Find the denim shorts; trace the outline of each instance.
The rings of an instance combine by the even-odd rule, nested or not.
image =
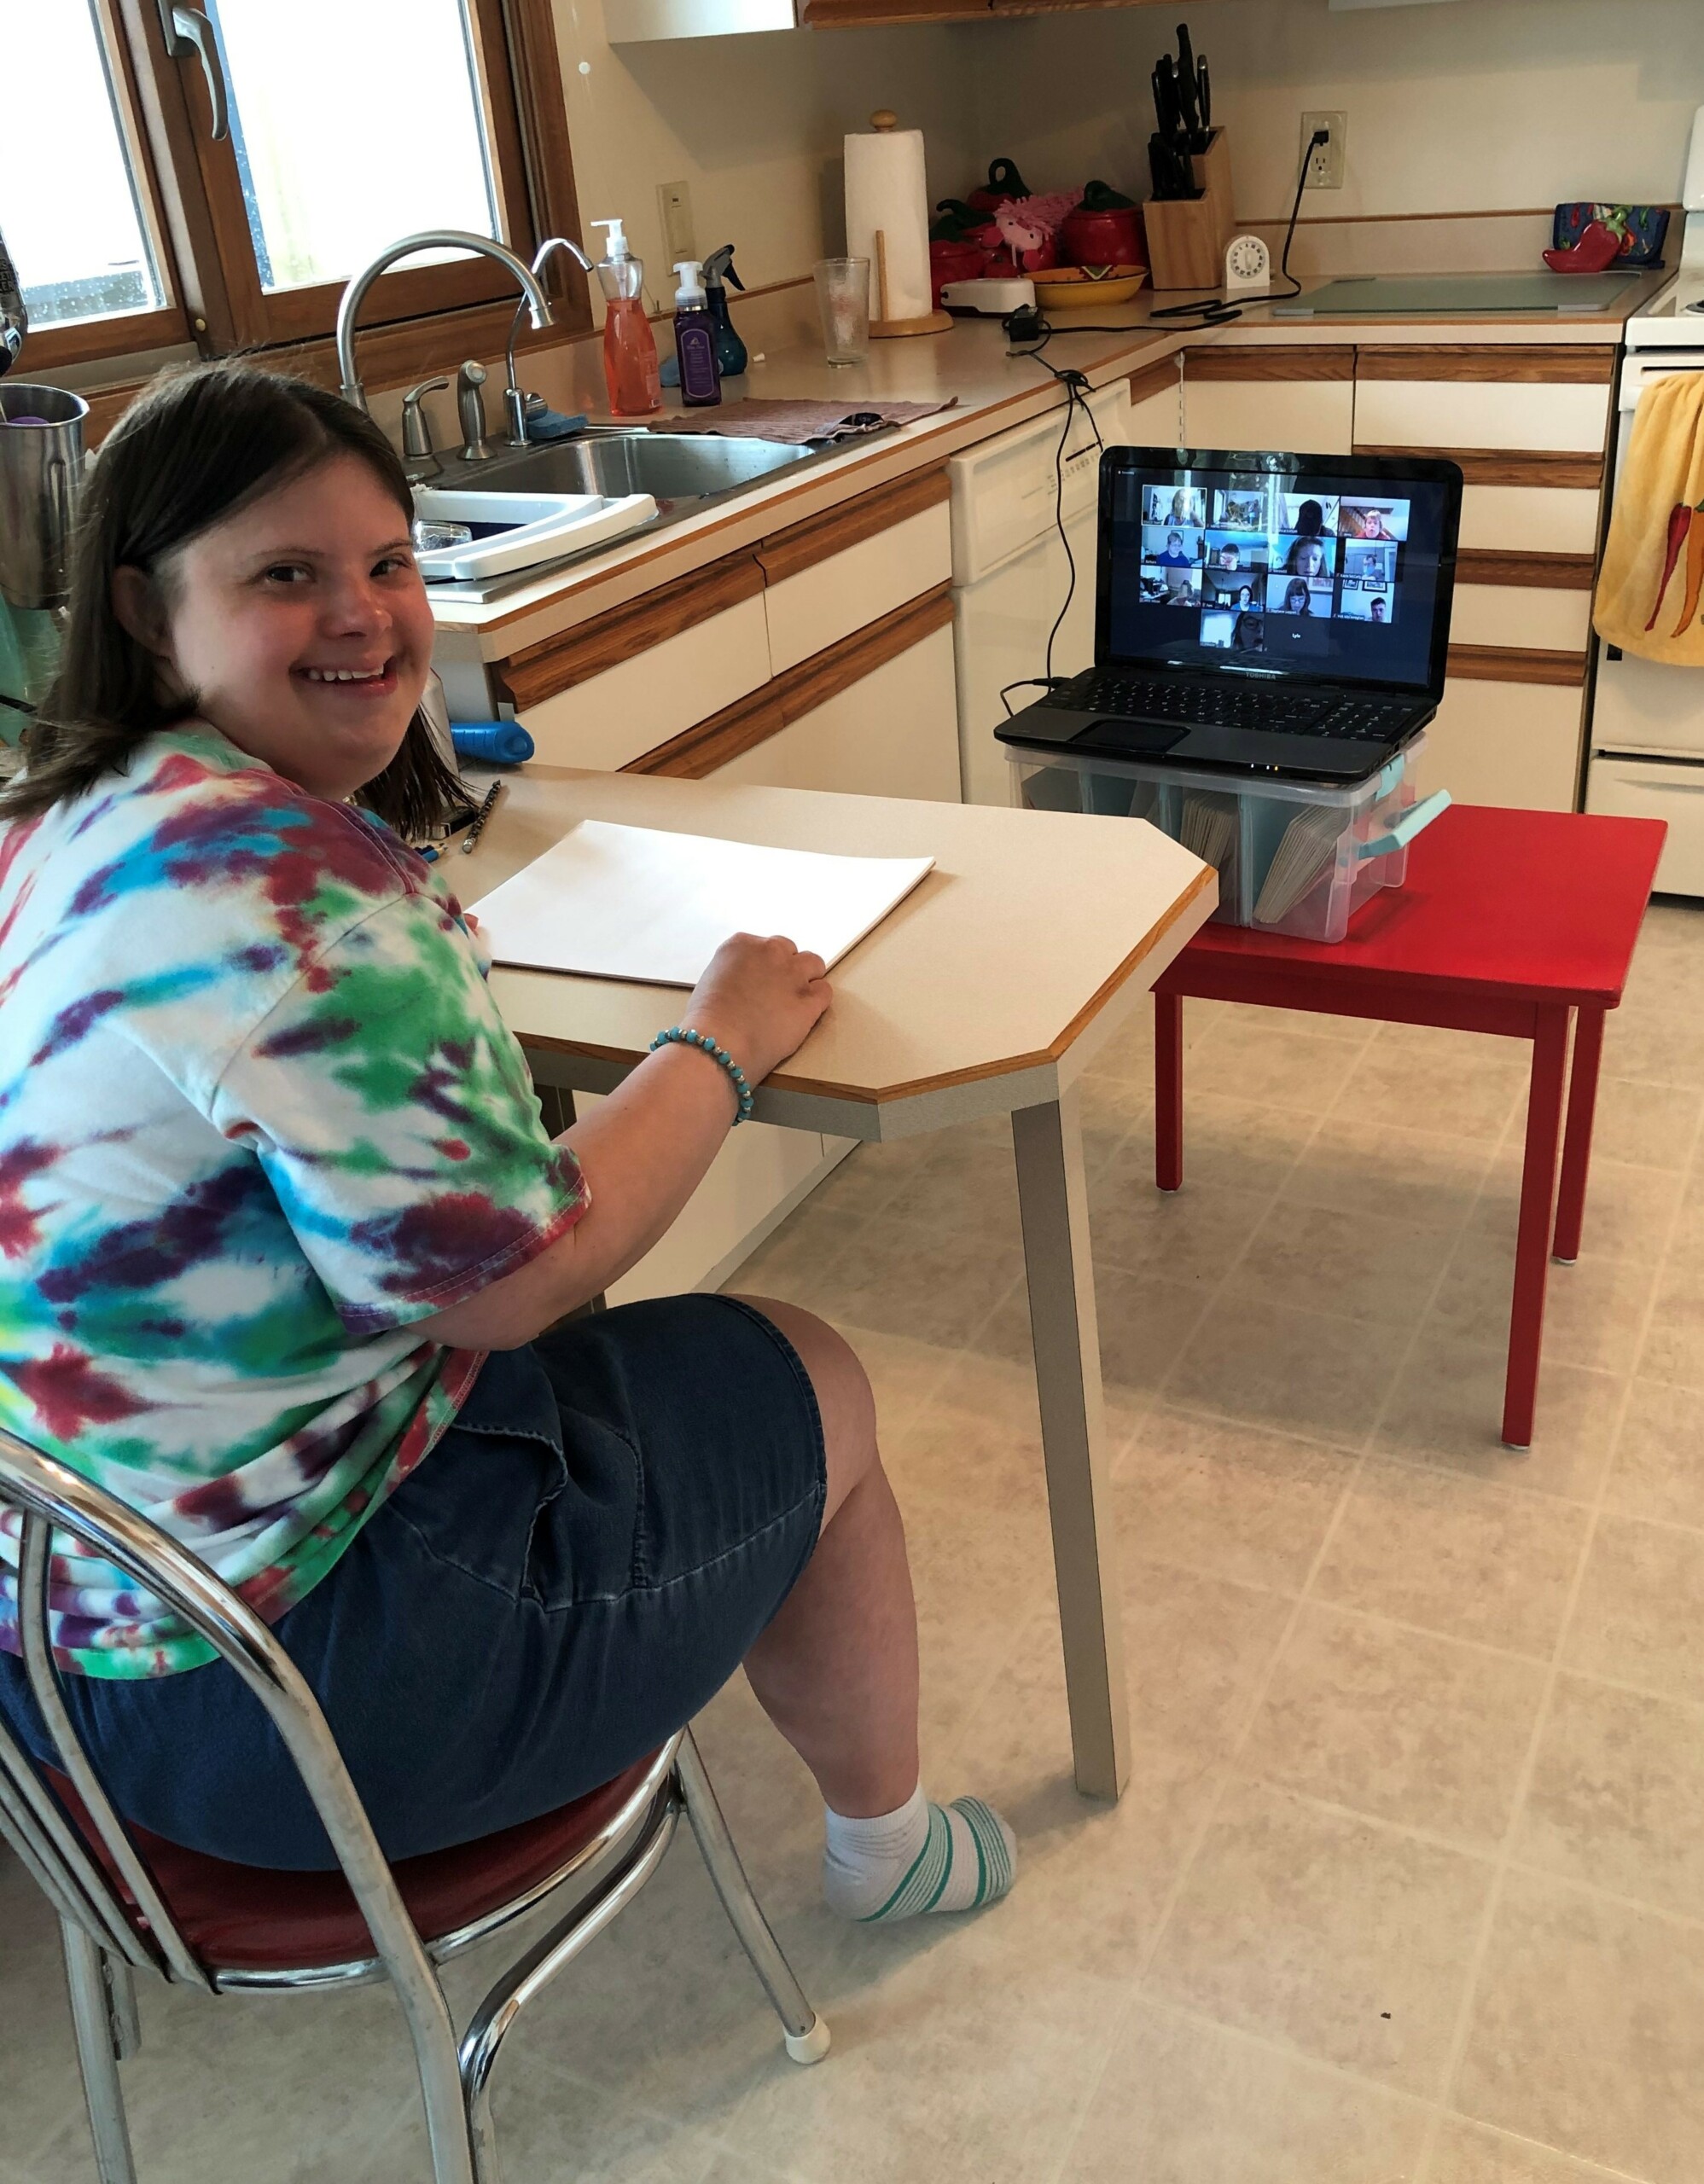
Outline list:
[[[689,1294],[591,1315],[486,1362],[456,1422],[311,1594],[278,1620],[276,1633],[316,1693],[383,1847],[393,1859],[428,1852],[527,1821],[600,1786],[689,1721],[730,1676],[782,1603],[811,1555],[822,1522],[827,1481],[816,1395],[797,1353],[765,1317],[733,1298]],[[271,1722],[232,1669],[222,1663],[142,1681],[63,1677],[72,1716],[121,1812],[167,1839],[239,1862],[297,1870],[334,1866],[330,1846]],[[16,1658],[0,1653],[0,1707],[40,1757],[51,1757]]]

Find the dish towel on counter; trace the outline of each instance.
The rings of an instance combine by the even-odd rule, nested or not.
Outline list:
[[[648,427],[654,432],[707,433],[802,445],[811,441],[854,439],[888,427],[905,425],[956,405],[957,396],[934,402],[908,402],[855,398],[837,402],[742,399],[724,404],[714,410],[675,413],[656,419]]]
[[[1600,637],[1625,651],[1667,664],[1704,665],[1704,374],[1678,374],[1658,381],[1640,397],[1596,591],[1592,621]]]

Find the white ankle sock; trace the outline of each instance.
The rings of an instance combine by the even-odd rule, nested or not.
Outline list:
[[[989,1806],[974,1798],[961,1798],[945,1808],[926,1800],[921,1784],[905,1804],[888,1814],[868,1818],[849,1817],[827,1809],[823,1891],[829,1908],[845,1918],[866,1922],[895,1920],[923,1913],[968,1910],[1005,1895],[1015,1878],[1016,1845],[1012,1832]]]

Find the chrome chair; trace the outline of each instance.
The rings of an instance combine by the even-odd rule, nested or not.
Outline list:
[[[782,2024],[788,2055],[806,2065],[827,2053],[829,2030],[808,2004],[754,1897],[689,1729],[597,1791],[538,1820],[455,1849],[387,1865],[314,1695],[265,1623],[181,1544],[75,1472],[0,1430],[0,1523],[16,1533],[19,1620],[26,1675],[63,1770],[42,1769],[0,1722],[0,1828],[60,1918],[76,2042],[102,2184],[137,2184],[118,2065],[140,2044],[133,1976],[141,1972],[213,1995],[259,1989],[307,1992],[388,1978],[398,1995],[415,2048],[436,2184],[500,2184],[491,2105],[491,2075],[504,2038],[525,2006],[631,1902],[659,1865],[684,1812],[727,1915]],[[49,1647],[48,1608],[50,1543],[67,1533],[157,1596],[213,1646],[266,1707],[298,1769],[340,1862],[338,1873],[283,1873],[240,1866],[188,1851],[119,1819],[73,1730]],[[436,1966],[544,1906],[561,1891],[573,1904],[492,1985],[458,2042]]]

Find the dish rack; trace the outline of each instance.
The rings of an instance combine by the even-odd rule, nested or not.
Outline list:
[[[1348,786],[1231,776],[1151,761],[1013,750],[1010,755],[1021,804],[1033,808],[1144,819],[1215,868],[1220,876],[1218,920],[1318,942],[1340,943],[1355,911],[1377,892],[1404,884],[1409,844],[1451,800],[1446,790],[1418,800],[1412,770],[1426,741],[1422,735],[1368,780]]]

